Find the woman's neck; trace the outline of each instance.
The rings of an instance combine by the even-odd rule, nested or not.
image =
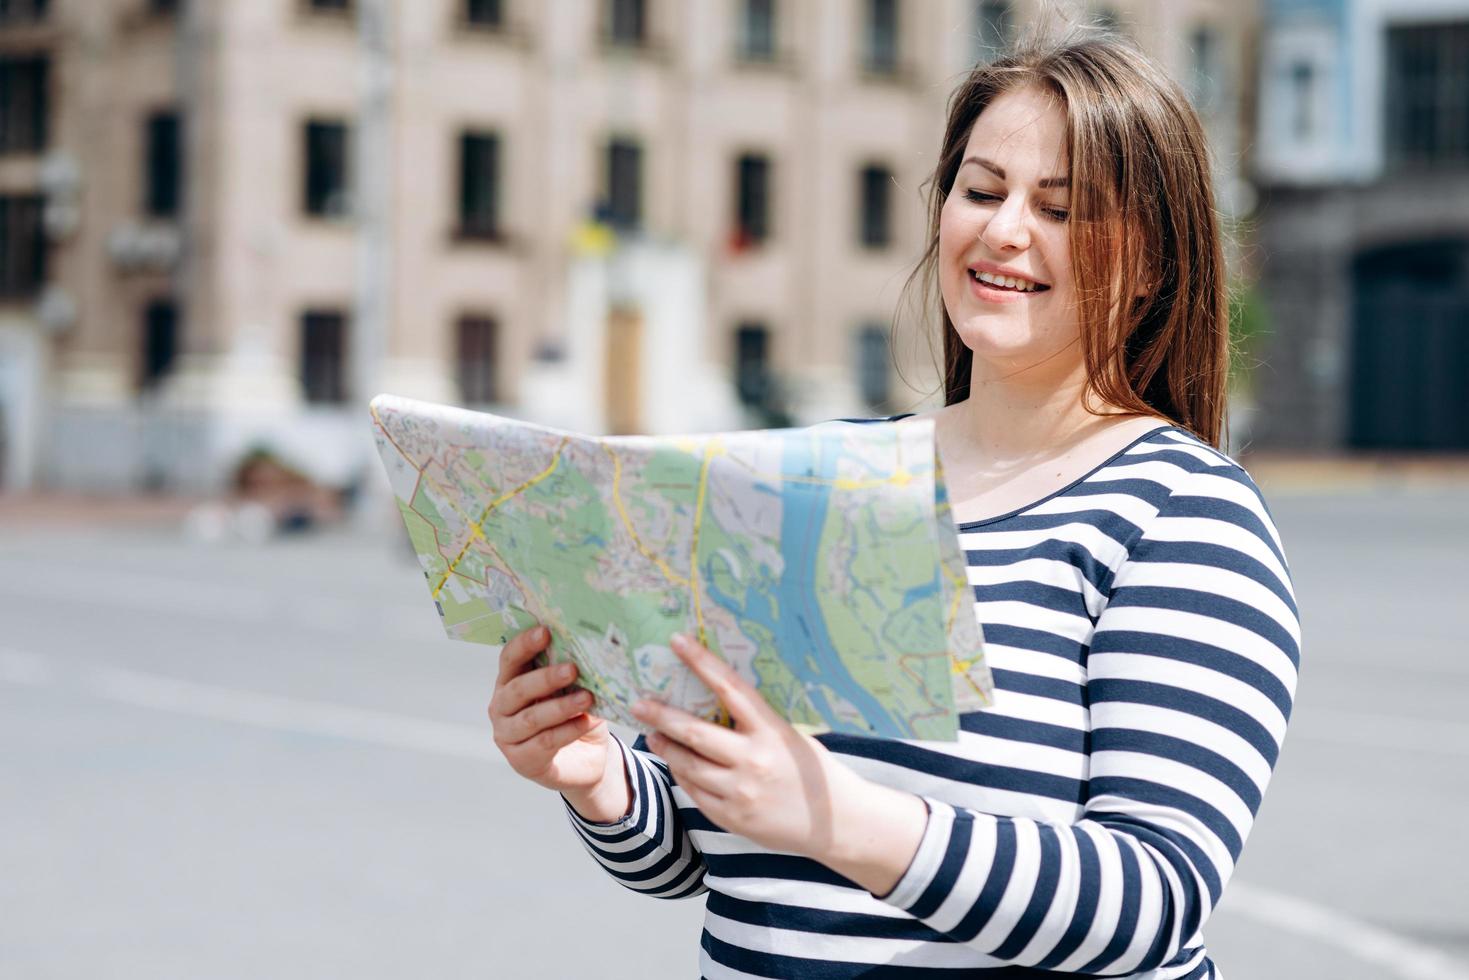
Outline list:
[[[968,399],[949,407],[952,430],[969,454],[999,465],[1019,463],[1062,451],[1100,429],[1116,423],[1115,417],[1100,417],[1087,411],[1083,401],[1087,375],[1079,352],[1073,348],[1069,358],[1054,357],[1040,364],[1018,368],[974,358]]]

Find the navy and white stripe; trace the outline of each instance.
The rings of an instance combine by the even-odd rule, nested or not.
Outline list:
[[[707,978],[1105,975],[1170,980],[1220,977],[1204,950],[1201,932],[1236,864],[1281,748],[1297,683],[1299,620],[1281,542],[1257,488],[1239,465],[1179,427],[1163,427],[1145,435],[1069,487],[1013,514],[959,526],[997,691],[995,707],[962,716],[958,743],[822,735],[820,741],[865,777],[923,796],[932,814],[910,869],[889,895],[877,897],[808,858],[770,852],[710,824],[640,739],[622,749],[637,793],[631,815],[611,825],[589,824],[567,807],[573,826],[606,871],[630,889],[666,899],[709,893],[700,970]]]

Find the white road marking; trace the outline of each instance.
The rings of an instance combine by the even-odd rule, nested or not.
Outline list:
[[[54,681],[54,672],[46,659],[33,653],[10,649],[0,649],[0,682],[33,687],[46,686]]]
[[[229,721],[263,728],[358,741],[481,761],[504,761],[494,748],[488,722],[483,729],[382,711],[318,701],[263,694],[112,667],[96,667],[83,677],[85,686],[101,697],[135,706]]]
[[[503,763],[503,756],[494,749],[488,721],[483,728],[334,703],[253,692],[116,667],[78,664],[73,672],[81,688],[104,699],[150,709],[249,725],[261,728],[357,741],[454,757]],[[32,687],[49,686],[59,681],[53,663],[36,654],[10,649],[0,649],[0,682]]]
[[[79,665],[77,669],[82,687],[98,697],[138,707],[249,725],[262,728],[357,741],[448,756],[503,763],[503,757],[493,749],[488,728],[446,723],[394,713],[312,700],[264,694],[110,666]],[[1230,883],[1220,913],[1247,918],[1265,926],[1290,932],[1335,948],[1356,959],[1384,969],[1386,976],[1411,980],[1469,980],[1469,967],[1428,945],[1319,904],[1240,881]],[[47,657],[11,649],[0,649],[0,682],[34,687],[56,684],[56,673]]]
[[[1251,919],[1262,925],[1290,932],[1316,941],[1380,968],[1383,976],[1413,980],[1469,980],[1469,966],[1424,943],[1381,928],[1349,915],[1309,901],[1236,880],[1227,886],[1219,912]]]
[[[1397,751],[1469,756],[1469,723],[1461,721],[1426,719],[1362,711],[1306,707],[1293,715],[1287,742],[1298,739],[1330,742]]]

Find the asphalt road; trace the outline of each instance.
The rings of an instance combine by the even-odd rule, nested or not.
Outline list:
[[[390,534],[336,533],[255,546],[194,544],[173,528],[24,527],[0,522],[0,978],[695,977],[701,901],[665,903],[624,892],[599,872],[566,826],[556,798],[517,779],[493,754],[484,710],[494,672],[488,650],[444,640],[416,567]],[[1207,931],[1212,952],[1231,980],[1469,979],[1469,845],[1461,823],[1469,798],[1469,650],[1462,625],[1469,595],[1469,487],[1273,496],[1306,625],[1301,693],[1287,748],[1234,882]]]

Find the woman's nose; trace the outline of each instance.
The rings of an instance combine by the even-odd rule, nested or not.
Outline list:
[[[985,244],[996,251],[1025,249],[1029,243],[1028,225],[1025,219],[1024,202],[1019,196],[1013,195],[1007,197],[991,216],[985,226],[980,237]]]

